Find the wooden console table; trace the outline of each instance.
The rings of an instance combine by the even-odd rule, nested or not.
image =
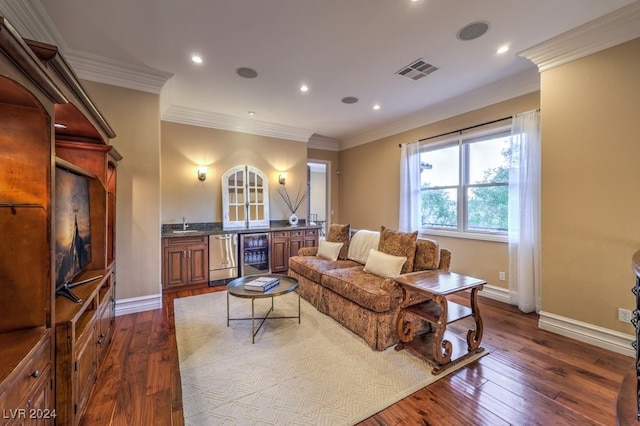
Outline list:
[[[471,356],[484,350],[480,345],[483,333],[483,327],[476,296],[487,282],[480,279],[449,272],[437,271],[424,271],[395,279],[404,291],[404,298],[396,322],[396,326],[400,341],[396,346],[395,350],[409,349],[423,358],[433,367],[432,373],[437,374]],[[447,325],[467,317],[474,317],[475,328],[467,331],[466,341],[447,329]],[[470,289],[470,307],[446,300],[447,296],[462,292]],[[426,320],[430,326],[430,331],[421,335],[416,335],[415,320]],[[431,299],[424,302],[413,304],[411,294],[426,295]]]

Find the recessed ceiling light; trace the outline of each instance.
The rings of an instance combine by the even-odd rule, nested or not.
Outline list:
[[[341,99],[341,102],[347,104],[353,104],[358,102],[358,98],[350,96],[349,96]]]
[[[256,112],[254,111],[248,111],[248,115],[251,116],[255,116],[256,114]]]
[[[496,52],[498,54],[502,54],[506,53],[509,49],[509,47],[508,45],[504,45],[500,47],[499,47]]]
[[[236,73],[240,76],[244,78],[250,79],[258,77],[257,76],[257,72],[253,69],[246,67],[241,67],[236,70]]]
[[[373,107],[374,110],[378,110],[382,107],[378,104],[375,104]]]
[[[68,127],[64,124],[60,123],[54,123],[54,127],[56,128],[65,129]]]
[[[198,55],[192,55],[191,59],[194,63],[201,64],[203,61],[202,57]]]
[[[303,84],[300,88],[300,91],[305,92],[307,92],[309,89],[307,85]]]

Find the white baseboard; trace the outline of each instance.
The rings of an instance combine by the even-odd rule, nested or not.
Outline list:
[[[545,330],[616,352],[631,357],[635,357],[635,351],[631,345],[632,341],[635,340],[635,336],[596,326],[591,324],[560,316],[547,312],[541,311],[539,319],[539,328]]]
[[[162,294],[152,295],[116,300],[115,315],[117,316],[141,312],[162,308]]]
[[[478,293],[479,296],[484,297],[504,303],[511,304],[510,291],[507,289],[490,285],[488,284],[484,286],[482,291]]]
[[[565,336],[580,341],[618,353],[629,356],[635,357],[635,351],[630,343],[635,339],[635,336],[619,332],[572,319],[553,314],[545,311],[540,312],[538,327],[541,329]],[[489,285],[485,285],[479,296],[484,297],[509,304],[511,304],[510,290],[503,288]]]

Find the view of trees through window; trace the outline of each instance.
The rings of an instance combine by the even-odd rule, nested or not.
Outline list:
[[[509,136],[509,132],[504,131],[480,137],[461,139],[452,143],[433,147],[425,146],[421,151],[421,199],[422,223],[425,227],[475,232],[507,233],[508,227]]]

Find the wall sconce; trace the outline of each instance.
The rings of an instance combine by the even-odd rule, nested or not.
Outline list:
[[[198,180],[203,182],[204,181],[206,180],[207,168],[208,167],[203,166],[199,166],[197,172]]]
[[[287,173],[285,172],[281,173],[280,172],[279,178],[279,182],[281,185],[285,185],[285,182],[287,177]]]

